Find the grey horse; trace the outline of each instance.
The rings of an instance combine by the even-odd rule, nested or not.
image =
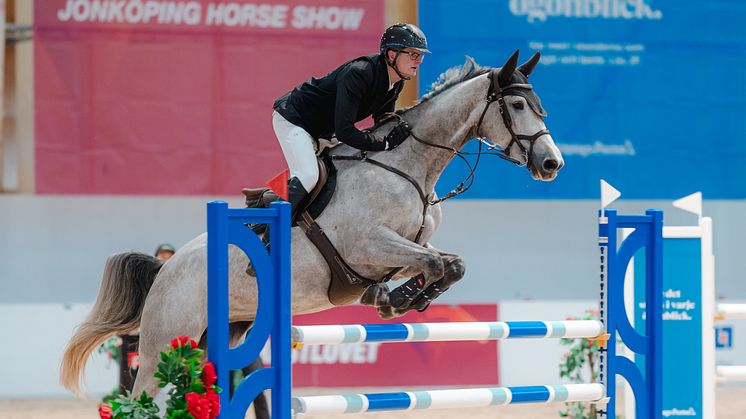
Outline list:
[[[517,50],[501,68],[480,67],[469,57],[464,65],[446,71],[417,105],[402,111],[374,131],[382,137],[401,117],[411,125],[413,136],[395,150],[369,154],[379,162],[407,174],[416,185],[393,171],[359,161],[337,161],[338,175],[336,193],[317,221],[351,267],[368,278],[380,278],[396,267],[403,267],[394,278],[405,278],[421,275],[426,288],[437,285],[441,292],[463,277],[466,267],[459,256],[439,250],[427,242],[441,222],[441,213],[434,187],[444,169],[468,141],[475,138],[489,139],[488,151],[526,167],[535,180],[553,180],[564,163],[543,121],[544,110],[527,80],[539,59],[538,53],[519,67]],[[140,329],[140,368],[132,393],[157,395],[158,389],[153,374],[159,361],[159,354],[175,336],[186,335],[204,340],[206,324],[207,235],[202,234],[188,243],[163,265],[152,257],[132,252],[116,254],[107,259],[98,296],[91,312],[70,340],[62,361],[60,382],[73,393],[81,394],[81,376],[89,355],[109,336]],[[332,307],[327,294],[330,278],[328,265],[300,228],[292,228],[292,313],[297,314],[318,312]],[[257,305],[256,279],[244,272],[249,258],[233,245],[229,251],[230,299],[230,320],[232,324],[251,324]],[[380,316],[387,318],[402,314],[412,307],[392,307],[388,300],[388,287],[384,284],[372,287],[362,302],[376,307]],[[343,144],[333,149],[332,154],[353,156],[360,152]],[[235,345],[246,335],[245,327],[232,328],[231,344]]]

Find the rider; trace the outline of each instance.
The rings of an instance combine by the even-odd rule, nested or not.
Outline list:
[[[380,41],[380,53],[356,58],[343,64],[322,78],[311,78],[280,98],[274,103],[273,126],[289,168],[288,200],[292,206],[293,217],[303,201],[316,184],[319,176],[316,155],[320,139],[327,139],[336,136],[337,140],[360,150],[373,151],[392,150],[401,144],[410,134],[410,127],[403,121],[394,127],[382,141],[375,138],[369,131],[357,129],[354,124],[372,115],[376,122],[395,109],[395,103],[403,87],[403,82],[416,75],[424,52],[429,52],[425,35],[417,26],[405,23],[398,23],[386,29]]]

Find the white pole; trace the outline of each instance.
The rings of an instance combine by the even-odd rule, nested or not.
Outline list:
[[[720,303],[717,306],[717,313],[718,319],[746,319],[746,304]]]
[[[715,368],[716,364],[714,319],[715,305],[715,263],[713,251],[712,219],[708,217],[701,217],[701,200],[700,203],[700,212],[699,227],[701,231],[701,260],[702,280],[701,291],[702,337],[702,418],[716,418],[715,392],[716,378]]]
[[[720,381],[746,381],[746,366],[727,366],[721,365],[717,367],[717,376]]]

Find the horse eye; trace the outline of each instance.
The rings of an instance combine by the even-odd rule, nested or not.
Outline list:
[[[523,110],[524,108],[524,106],[523,102],[519,101],[515,101],[517,102],[513,102],[512,105],[515,109],[519,110]]]

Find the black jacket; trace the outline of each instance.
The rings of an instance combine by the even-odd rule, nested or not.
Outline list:
[[[372,141],[362,132],[355,127],[355,123],[372,115],[375,121],[379,120],[385,113],[394,111],[396,100],[403,87],[403,79],[396,83],[390,91],[387,67],[383,55],[377,54],[357,58],[347,62],[322,78],[311,78],[277,100],[274,104],[274,109],[290,122],[304,129],[315,138],[331,138],[335,133],[338,140],[351,146],[363,150],[381,150],[385,147],[383,141]]]

